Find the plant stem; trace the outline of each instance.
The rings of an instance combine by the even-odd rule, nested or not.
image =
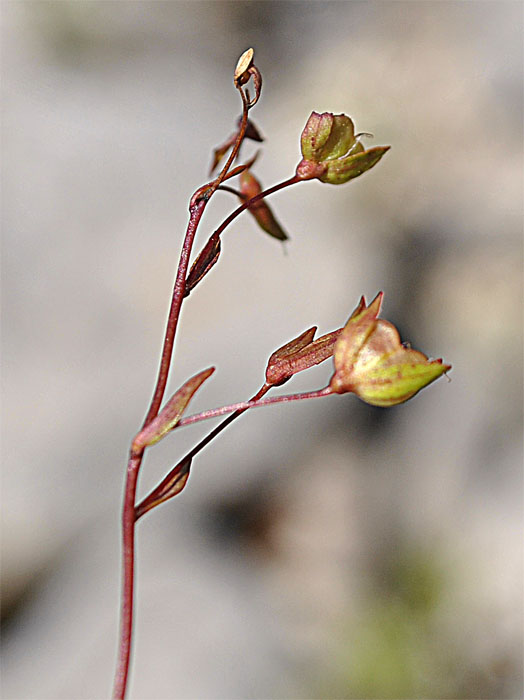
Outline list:
[[[219,187],[226,177],[229,169],[237,156],[246,132],[248,120],[248,114],[250,107],[245,91],[242,87],[238,87],[242,101],[243,109],[241,123],[235,143],[229,156],[224,166],[211,187],[211,192],[208,193],[208,198]]]
[[[197,228],[208,200],[200,199],[191,210],[189,222],[183,244],[175,281],[165,334],[164,342],[156,385],[150,407],[142,427],[146,426],[158,413],[164,394],[168,378],[177,326],[182,302],[184,297],[185,283],[190,255]]]
[[[220,416],[232,412],[243,411],[249,408],[253,408],[280,403],[323,397],[328,396],[334,393],[329,386],[322,389],[313,391],[289,395],[283,395],[255,401],[242,402],[204,411],[198,414],[195,414],[179,421],[176,427],[177,428]]]
[[[134,592],[134,555],[135,517],[134,506],[138,476],[143,453],[135,456],[131,456],[128,463],[122,519],[123,546],[122,551],[122,566],[123,574],[121,598],[121,610],[119,656],[114,685],[113,698],[118,699],[123,699],[125,695],[129,670],[132,640]]]
[[[122,582],[121,605],[121,625],[118,660],[113,698],[123,700],[126,692],[131,650],[133,621],[134,579],[134,556],[135,500],[139,472],[144,451],[129,458],[122,514]],[[166,328],[162,353],[156,385],[151,403],[142,427],[144,427],[155,418],[158,413],[164,395],[169,373],[176,331],[185,290],[185,283],[190,256],[197,228],[209,199],[200,199],[192,207],[179,261]]]
[[[225,185],[220,185],[217,189],[221,191],[228,192],[242,199],[245,199],[245,195],[239,191],[229,186]]]
[[[235,144],[226,164],[207,192],[206,196],[196,200],[190,208],[190,217],[183,244],[174,285],[157,380],[150,406],[143,424],[142,429],[155,418],[159,411],[164,395],[168,379],[177,327],[182,303],[185,295],[185,284],[191,252],[196,232],[206,206],[212,195],[226,176],[229,168],[236,157],[247,128],[249,105],[243,90],[239,89],[242,98],[243,110],[242,122]],[[142,453],[131,456],[128,463],[122,517],[122,569],[121,620],[118,658],[113,697],[118,700],[123,700],[126,692],[131,652],[133,625],[135,534],[135,499],[139,472],[143,457]]]

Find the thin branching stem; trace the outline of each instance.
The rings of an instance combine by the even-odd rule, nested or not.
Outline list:
[[[213,235],[220,236],[227,226],[231,224],[234,219],[251,206],[260,200],[282,189],[302,181],[300,178],[295,175],[261,192],[244,202],[228,216],[216,230]]]
[[[335,393],[329,386],[322,389],[313,391],[289,395],[284,395],[262,399],[256,401],[242,402],[204,411],[200,413],[189,416],[179,421],[176,427],[177,428],[220,416],[232,412],[243,411],[247,409],[260,407],[279,403],[292,402],[301,400],[325,397]]]

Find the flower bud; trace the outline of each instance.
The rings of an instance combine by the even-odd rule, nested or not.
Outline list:
[[[382,300],[381,292],[367,308],[363,299],[340,334],[334,348],[334,357],[335,371],[330,383],[331,389],[337,393],[353,392],[368,404],[385,407],[405,402],[423,388],[449,370],[451,365],[444,365],[441,359],[431,361],[422,353],[402,344],[397,330],[391,323],[377,318]]]
[[[327,112],[322,114],[312,112],[301,135],[301,149],[303,158],[297,167],[296,173],[299,178],[304,180],[316,178],[323,182],[331,184],[343,184],[373,167],[390,147],[376,147],[366,150],[355,134],[353,121],[347,116],[343,114],[337,115]]]

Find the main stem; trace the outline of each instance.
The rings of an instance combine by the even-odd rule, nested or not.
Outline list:
[[[173,349],[175,336],[179,318],[181,305],[184,297],[185,285],[189,260],[196,231],[208,200],[201,199],[192,208],[179,262],[166,329],[164,342],[157,381],[150,407],[142,427],[146,426],[158,413],[166,388]]]
[[[124,698],[127,685],[132,642],[134,591],[134,556],[135,516],[134,507],[138,476],[143,454],[143,452],[139,455],[130,457],[128,464],[123,509],[122,513],[123,555],[123,576],[121,598],[121,611],[119,656],[114,685],[113,697],[120,700]]]
[[[134,564],[135,502],[138,477],[143,455],[143,451],[138,455],[131,455],[128,463],[122,517],[122,536],[123,556],[122,565],[123,573],[121,601],[121,620],[119,652],[113,695],[115,699],[122,700],[125,696],[129,671],[132,639],[134,592]],[[157,415],[163,398],[168,378],[175,336],[185,289],[185,281],[192,247],[197,228],[208,200],[201,199],[190,210],[190,217],[183,244],[171,301],[157,381],[150,407],[146,416],[143,428]]]
[[[185,291],[185,283],[192,248],[197,229],[208,201],[224,179],[230,166],[237,155],[247,127],[249,105],[244,90],[240,89],[243,106],[242,122],[236,142],[224,168],[209,189],[205,198],[197,199],[190,209],[190,217],[184,240],[176,276],[168,318],[158,376],[151,403],[142,427],[146,426],[159,412],[167,384],[177,326]],[[138,455],[131,455],[128,462],[122,518],[123,570],[120,638],[117,668],[115,677],[113,697],[117,700],[123,700],[126,692],[132,644],[134,594],[134,570],[135,504],[138,476],[143,457],[143,451]]]

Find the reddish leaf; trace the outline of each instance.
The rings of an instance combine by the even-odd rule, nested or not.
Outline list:
[[[266,371],[266,380],[268,384],[275,385],[282,384],[298,372],[302,371],[322,362],[332,356],[335,343],[342,329],[331,332],[313,341],[316,327],[309,329],[295,339],[278,350],[270,357]]]
[[[279,240],[283,241],[289,238],[278,222],[269,206],[263,198],[248,207],[248,211],[253,215],[259,225],[266,233]],[[244,170],[240,177],[240,190],[243,196],[242,201],[249,200],[262,192],[262,188],[259,182],[249,170]]]
[[[188,380],[171,398],[160,412],[135,438],[133,442],[133,451],[137,452],[148,446],[155,444],[176,426],[191,399],[203,382],[207,380],[214,371],[214,366],[199,373]]]
[[[230,171],[224,179],[225,181],[240,174],[246,170],[252,167],[252,166],[256,161],[260,152],[258,151],[252,156],[253,157],[244,164],[237,166]]]
[[[213,234],[204,247],[193,264],[186,280],[185,291],[184,296],[188,296],[193,289],[217,262],[221,251],[221,244],[220,237]]]
[[[189,477],[192,458],[185,458],[169,472],[167,476],[162,481],[135,509],[135,517],[138,519],[147,512],[158,505],[172,498],[183,490]]]

